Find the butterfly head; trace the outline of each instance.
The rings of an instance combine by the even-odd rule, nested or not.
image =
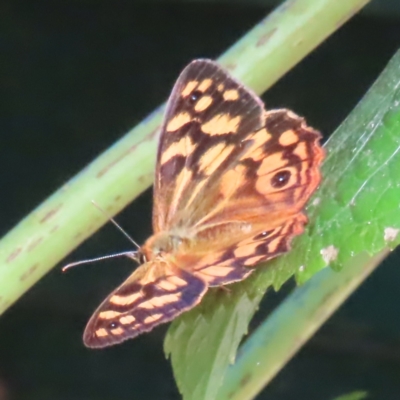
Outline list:
[[[142,252],[144,257],[147,261],[152,260],[156,258],[164,258],[164,256],[174,254],[181,252],[187,243],[188,240],[178,234],[174,234],[170,232],[159,232],[148,239],[142,247],[140,251]]]

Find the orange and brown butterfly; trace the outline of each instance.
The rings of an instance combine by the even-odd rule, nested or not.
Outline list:
[[[174,87],[168,102],[159,142],[154,187],[153,224],[154,233],[132,258],[140,258],[143,262],[122,285],[109,295],[92,316],[84,333],[84,344],[89,347],[102,347],[112,345],[134,337],[174,318],[197,305],[209,288],[243,280],[254,270],[254,266],[288,251],[293,237],[302,233],[307,220],[303,210],[305,204],[320,182],[320,165],[325,153],[319,143],[320,134],[308,126],[303,119],[287,109],[265,110],[263,102],[251,91],[238,82],[216,63],[210,60],[200,59],[192,62],[183,70]]]

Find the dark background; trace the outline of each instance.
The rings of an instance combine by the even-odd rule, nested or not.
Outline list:
[[[0,172],[1,201],[0,214],[0,233],[4,234],[27,213],[166,99],[174,80],[185,64],[197,57],[215,58],[267,14],[268,8],[259,4],[173,3],[166,2],[142,4],[120,1],[4,1],[0,1]],[[163,356],[164,327],[119,346],[99,351],[85,349],[80,339],[86,322],[94,308],[132,270],[132,265],[122,259],[83,267],[63,276],[59,265],[33,288],[0,319],[0,400],[12,399],[105,400],[179,399],[169,362]],[[400,399],[400,376],[399,259],[394,252],[373,275],[298,354],[258,398],[273,400],[300,399],[327,399],[357,389],[369,390],[372,399]],[[393,14],[366,13],[356,17],[328,40],[263,96],[269,107],[288,107],[305,116],[311,125],[318,127],[327,137],[352,109],[385,66],[400,44],[400,19]],[[127,249],[130,244],[109,224],[83,245],[64,262],[107,254]],[[149,190],[118,216],[118,220],[137,241],[141,242],[150,234],[151,194]],[[268,293],[256,322],[281,300],[293,284],[289,282],[279,294]]]

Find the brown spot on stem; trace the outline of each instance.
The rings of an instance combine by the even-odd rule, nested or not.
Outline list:
[[[158,126],[154,129],[140,141],[139,142],[132,146],[123,153],[122,153],[120,157],[115,159],[108,164],[98,172],[96,176],[97,178],[101,178],[103,176],[117,164],[132,152],[134,152],[138,146],[142,144],[147,141],[152,141],[157,134],[159,133],[160,127]]]
[[[251,375],[249,372],[248,374],[244,375],[240,382],[240,386],[245,386],[250,381]]]
[[[42,242],[43,238],[44,237],[39,237],[35,239],[34,238],[33,242],[31,242],[27,248],[28,253],[30,251],[31,251],[38,245]]]
[[[33,274],[37,269],[39,265],[38,263],[37,263],[32,266],[25,272],[21,275],[20,280],[20,281],[24,281],[25,280]]]
[[[49,220],[60,210],[61,206],[61,204],[56,207],[48,211],[44,216],[39,222],[41,224]]]
[[[82,235],[82,232],[77,232],[73,237],[74,240],[78,240]]]
[[[262,35],[261,36],[256,43],[256,47],[258,47],[262,46],[268,42],[270,38],[274,35],[277,30],[277,28],[275,28],[270,31]]]
[[[50,233],[54,233],[55,232],[59,229],[59,225],[56,225],[52,227],[50,231]]]
[[[16,249],[7,257],[6,262],[8,263],[12,261],[21,253],[22,249],[23,248],[18,248]]]

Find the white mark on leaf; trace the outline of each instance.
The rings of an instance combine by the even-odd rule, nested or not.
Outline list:
[[[338,255],[339,250],[335,247],[332,245],[331,245],[327,247],[321,250],[320,249],[320,254],[321,254],[324,261],[328,266],[331,262],[336,260]]]
[[[395,240],[400,230],[392,227],[388,227],[384,229],[384,240],[388,242],[393,241]]]

